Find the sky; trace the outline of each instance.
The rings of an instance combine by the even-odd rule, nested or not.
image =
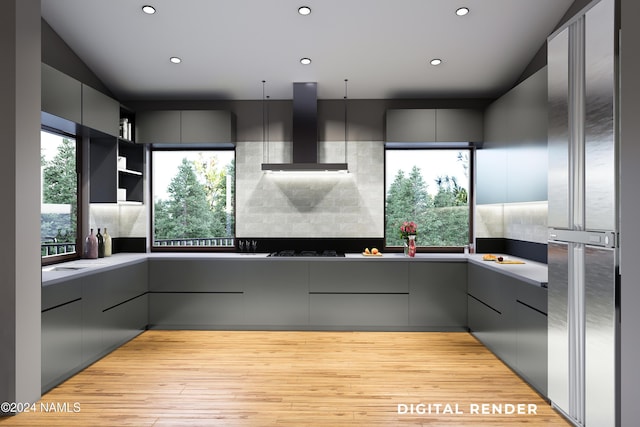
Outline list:
[[[386,172],[385,180],[387,193],[396,175],[398,170],[403,170],[407,177],[414,165],[420,167],[424,181],[428,184],[427,191],[432,195],[436,195],[437,189],[435,179],[444,175],[455,176],[459,185],[464,188],[469,189],[469,178],[465,174],[463,163],[457,159],[458,150],[386,150]]]

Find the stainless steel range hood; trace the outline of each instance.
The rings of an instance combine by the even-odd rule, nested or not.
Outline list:
[[[281,172],[348,172],[348,163],[318,163],[318,134],[317,111],[317,83],[313,82],[293,83],[293,130],[292,134],[293,144],[293,163],[262,163],[262,171]]]

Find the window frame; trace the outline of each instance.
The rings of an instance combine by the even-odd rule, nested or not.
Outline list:
[[[234,154],[234,165],[236,161],[236,147],[223,146],[199,145],[187,145],[185,146],[173,144],[151,144],[149,151],[149,211],[150,215],[149,224],[149,231],[150,241],[149,248],[150,252],[225,252],[230,253],[236,251],[235,243],[236,221],[236,195],[235,190],[232,201],[233,207],[233,236],[234,244],[230,246],[154,246],[155,210],[153,175],[154,175],[153,152],[173,152],[196,151],[232,151]],[[234,191],[236,188],[236,175],[234,167],[233,184]]]
[[[76,178],[76,202],[77,206],[76,221],[76,237],[75,241],[76,251],[73,253],[59,255],[41,256],[41,265],[46,266],[79,259],[82,258],[82,218],[84,218],[84,201],[82,195],[82,184],[83,180],[82,167],[82,151],[81,134],[66,132],[60,129],[47,125],[41,124],[41,132],[47,132],[65,138],[72,138],[75,142]],[[42,140],[40,146],[42,150]]]
[[[474,221],[475,191],[475,174],[476,152],[477,147],[470,142],[469,145],[461,146],[453,146],[449,147],[436,144],[432,146],[412,146],[408,144],[400,146],[384,147],[384,180],[383,178],[384,186],[384,235],[383,239],[385,252],[404,252],[403,246],[387,246],[387,151],[468,151],[469,155],[469,184],[468,197],[469,223],[468,244],[472,244],[474,239]],[[425,246],[417,245],[417,252],[428,253],[464,253],[464,246]]]

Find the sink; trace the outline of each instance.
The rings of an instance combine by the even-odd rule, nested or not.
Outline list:
[[[43,271],[74,271],[81,270],[87,268],[86,266],[56,266],[54,267],[44,268]]]

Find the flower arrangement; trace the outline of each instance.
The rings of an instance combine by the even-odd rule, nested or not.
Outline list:
[[[400,227],[400,235],[402,239],[406,241],[407,240],[409,235],[416,235],[417,233],[417,226],[415,222],[411,221],[409,222],[405,221]]]

